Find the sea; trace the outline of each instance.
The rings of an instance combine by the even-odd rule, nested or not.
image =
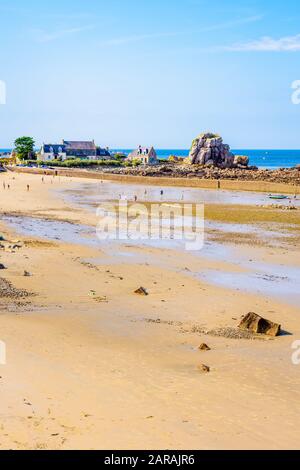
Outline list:
[[[274,169],[281,168],[291,168],[299,164],[300,166],[300,150],[284,150],[274,149],[270,150],[266,149],[235,149],[231,151],[236,155],[245,155],[249,157],[250,161],[250,165],[256,166],[260,168]],[[189,149],[156,149],[158,158],[167,160],[170,155],[185,157],[188,157],[189,153]],[[111,149],[115,152],[120,152],[128,154],[134,149]],[[8,152],[12,149],[0,149],[0,152]]]
[[[260,168],[274,169],[283,168],[292,168],[299,164],[300,166],[300,150],[285,150],[251,149],[231,149],[232,153],[236,155],[244,155],[249,157],[250,161],[250,165],[256,166]],[[188,157],[189,153],[188,149],[183,150],[181,149],[156,149],[157,154],[159,159],[167,159],[171,155],[184,157]],[[112,151],[124,152],[125,154],[129,154],[132,150],[128,149],[116,149]]]

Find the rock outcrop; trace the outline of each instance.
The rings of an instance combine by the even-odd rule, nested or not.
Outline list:
[[[260,181],[276,183],[283,183],[296,186],[300,186],[300,171],[295,168],[279,169],[274,170],[262,169],[251,166],[241,168],[240,166],[236,167],[223,169],[218,167],[214,167],[199,165],[193,165],[186,163],[179,164],[166,162],[162,164],[154,166],[125,167],[109,168],[99,167],[97,170],[98,173],[109,174],[116,174],[124,176],[129,175],[135,176],[156,177],[209,179],[219,180],[221,179],[241,181]]]
[[[223,139],[219,135],[211,133],[203,133],[193,140],[189,156],[189,160],[191,164],[209,165],[224,168],[230,168],[234,166],[234,155],[230,151],[229,145],[223,143]]]

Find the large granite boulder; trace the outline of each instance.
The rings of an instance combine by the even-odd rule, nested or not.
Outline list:
[[[219,135],[211,133],[203,133],[193,140],[189,156],[189,160],[191,164],[209,165],[214,166],[225,168],[230,168],[234,166],[234,155],[230,151],[229,145],[224,144],[222,139]]]

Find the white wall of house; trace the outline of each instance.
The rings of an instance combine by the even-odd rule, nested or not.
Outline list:
[[[93,156],[89,156],[85,158],[88,160],[98,160],[98,157],[94,155]]]
[[[55,154],[52,152],[46,153],[42,148],[40,155],[41,162],[42,161],[50,161],[55,159]],[[62,152],[58,154],[57,158],[58,158],[64,161],[65,160],[67,159],[66,153]]]

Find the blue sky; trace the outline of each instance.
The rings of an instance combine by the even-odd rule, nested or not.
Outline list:
[[[300,106],[293,105],[291,99],[291,83],[300,78],[300,6],[297,0],[244,0],[150,0],[54,0],[50,3],[33,0],[0,0],[0,80],[5,81],[7,89],[7,104],[0,106],[0,148],[10,147],[15,138],[21,135],[33,135],[39,145],[42,141],[55,142],[61,139],[94,139],[103,146],[130,148],[139,145],[154,145],[159,148],[188,148],[193,138],[205,129],[220,133],[233,148],[300,148]]]

